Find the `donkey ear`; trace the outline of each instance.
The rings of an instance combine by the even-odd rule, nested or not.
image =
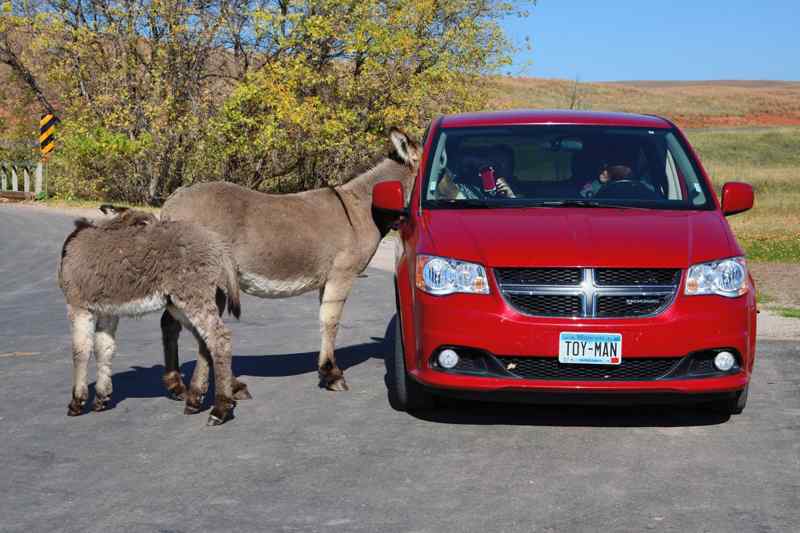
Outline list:
[[[98,208],[105,214],[118,215],[130,209],[126,207],[116,206],[110,204],[103,204]]]
[[[419,160],[419,149],[415,143],[402,131],[396,127],[392,127],[389,133],[390,139],[398,155],[407,165],[412,166],[416,165]]]

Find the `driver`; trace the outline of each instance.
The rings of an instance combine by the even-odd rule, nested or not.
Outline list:
[[[584,197],[592,197],[598,192],[607,184],[613,181],[626,179],[630,178],[632,172],[631,168],[625,165],[614,165],[610,166],[604,164],[597,178],[585,184],[579,194]]]

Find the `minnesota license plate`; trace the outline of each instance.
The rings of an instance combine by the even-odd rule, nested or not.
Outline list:
[[[563,363],[582,364],[619,365],[622,361],[622,334],[608,333],[561,332],[559,339],[559,362]]]

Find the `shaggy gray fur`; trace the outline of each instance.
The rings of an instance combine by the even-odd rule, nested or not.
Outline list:
[[[238,270],[229,247],[211,231],[190,223],[158,220],[153,214],[135,210],[115,209],[119,214],[110,220],[96,224],[84,219],[76,221],[76,228],[65,240],[59,271],[59,284],[65,296],[73,333],[73,352],[75,367],[73,397],[69,410],[70,415],[80,414],[87,397],[86,367],[90,353],[94,351],[98,366],[96,410],[102,410],[111,395],[110,369],[117,319],[121,316],[136,316],[164,309],[194,334],[200,345],[200,352],[207,365],[213,363],[215,374],[216,400],[209,420],[212,424],[224,422],[230,415],[234,404],[231,368],[231,336],[220,317],[227,299],[229,312],[238,317],[240,308]]]

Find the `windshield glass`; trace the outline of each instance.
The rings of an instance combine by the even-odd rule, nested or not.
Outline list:
[[[640,207],[654,209],[713,209],[713,202],[697,168],[672,130],[605,126],[543,126],[528,126],[468,128],[444,128],[437,133],[425,183],[423,206],[431,208],[557,206],[599,207]]]

